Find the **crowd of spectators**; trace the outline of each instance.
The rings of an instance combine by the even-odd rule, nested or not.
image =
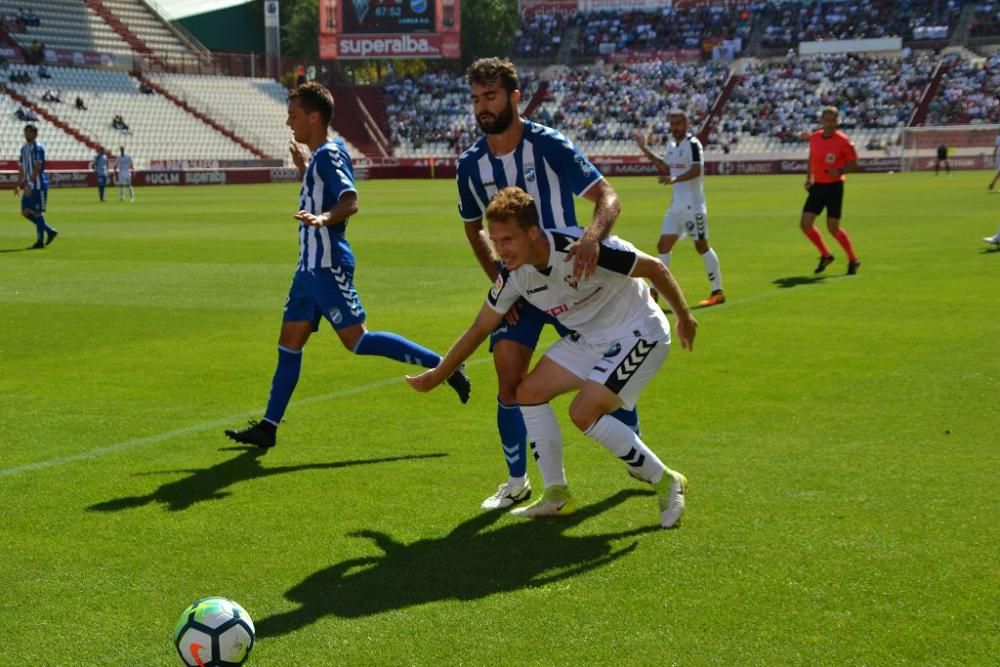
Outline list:
[[[978,3],[974,11],[972,23],[970,27],[970,37],[985,37],[1000,36],[1000,1],[992,0],[991,1]]]
[[[440,71],[425,73],[416,77],[390,77],[383,84],[390,141],[397,151],[407,153],[424,149],[434,149],[443,154],[458,154],[480,137],[469,99],[469,90],[466,75]],[[523,68],[519,71],[524,108],[537,84],[537,78],[533,72]]]
[[[944,66],[948,68],[941,80],[937,93],[928,106],[928,115],[925,121],[925,125],[1000,123],[1000,51],[985,60],[966,60],[957,55],[947,56]]]
[[[593,56],[625,51],[696,49],[701,50],[723,40],[742,45],[747,42],[752,32],[753,8],[750,3],[736,6],[714,6],[683,9],[668,7],[652,11],[609,12],[603,11],[576,14],[573,23],[580,26],[578,42],[575,48],[575,54]]]
[[[15,112],[15,117],[19,120],[25,122],[35,122],[40,120],[33,110],[19,107]]]
[[[785,49],[793,47],[802,41],[896,37],[907,39],[942,39],[947,37],[949,27],[954,25],[962,9],[961,0],[861,0],[857,2],[796,0],[781,2],[769,2],[761,10],[761,17],[766,23],[761,43],[763,47]]]
[[[718,64],[682,63],[662,60],[635,63],[570,69],[549,82],[550,100],[544,101],[534,116],[535,120],[559,129],[571,139],[587,148],[587,144],[612,142],[631,145],[633,132],[638,130],[648,134],[652,145],[661,143],[669,130],[667,112],[674,107],[684,109],[689,115],[693,127],[698,127],[718,97],[729,75],[728,67]]]
[[[563,33],[569,21],[569,17],[565,14],[554,14],[538,13],[530,17],[523,17],[514,40],[512,55],[516,58],[552,58],[559,50],[561,46]]]
[[[716,129],[720,146],[730,146],[746,136],[761,137],[783,143],[795,143],[803,140],[800,136],[802,129],[811,129],[816,125],[819,109],[832,104],[841,110],[841,126],[848,130],[860,128],[886,130],[886,135],[905,126],[914,111],[933,72],[934,62],[928,55],[911,55],[907,57],[882,57],[860,54],[839,54],[756,63],[748,70],[744,79],[732,92]]]

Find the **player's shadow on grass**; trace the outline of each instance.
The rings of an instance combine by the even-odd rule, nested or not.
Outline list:
[[[143,506],[155,502],[163,503],[170,512],[184,510],[199,502],[224,498],[230,494],[227,488],[240,482],[277,475],[307,470],[323,470],[410,460],[445,457],[443,453],[399,456],[283,466],[265,467],[261,466],[261,458],[266,451],[258,448],[248,449],[240,447],[226,449],[239,451],[240,455],[205,469],[186,469],[153,474],[165,474],[178,472],[193,473],[188,477],[164,484],[148,495],[124,497],[98,503],[87,508],[91,511],[111,512]]]
[[[826,280],[827,276],[821,275],[816,276],[791,276],[776,279],[771,283],[782,289],[791,288],[798,286],[818,284]]]
[[[370,539],[382,550],[383,555],[348,559],[312,574],[287,592],[285,597],[299,605],[297,609],[262,619],[255,625],[259,637],[273,637],[297,631],[330,614],[345,618],[358,618],[437,601],[481,599],[494,594],[540,586],[564,580],[607,565],[631,553],[639,543],[635,541],[616,549],[612,542],[661,529],[656,525],[615,533],[574,536],[564,534],[585,520],[640,495],[651,519],[655,517],[649,490],[623,490],[568,517],[514,521],[495,530],[483,532],[503,515],[504,511],[484,512],[463,523],[443,537],[425,538],[406,545],[381,532],[367,529],[350,535]]]
[[[980,252],[983,254],[991,254],[1000,252],[1000,245],[992,245],[985,248]]]
[[[29,251],[35,249],[28,247],[21,248],[14,248],[0,249],[0,254],[19,252]]]

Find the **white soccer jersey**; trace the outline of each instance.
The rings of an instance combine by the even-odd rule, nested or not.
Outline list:
[[[693,212],[707,213],[707,206],[703,188],[704,166],[704,152],[699,140],[694,135],[690,134],[679,142],[670,135],[664,159],[669,167],[671,176],[678,177],[684,174],[697,164],[701,166],[702,172],[699,176],[691,180],[674,184],[671,203],[671,209],[681,209]]]
[[[132,160],[130,156],[126,155],[119,155],[116,160],[116,166],[118,170],[120,179],[129,179],[132,166]]]
[[[487,298],[488,305],[498,313],[506,313],[520,297],[557,319],[564,325],[582,336],[592,345],[610,345],[626,337],[637,335],[652,339],[669,339],[669,326],[663,312],[652,302],[646,281],[629,277],[638,259],[637,250],[629,243],[613,236],[601,242],[596,273],[588,280],[579,284],[573,277],[573,261],[567,261],[569,246],[584,233],[580,228],[566,228],[558,230],[544,230],[550,245],[549,267],[541,271],[526,263],[513,271],[503,268]]]

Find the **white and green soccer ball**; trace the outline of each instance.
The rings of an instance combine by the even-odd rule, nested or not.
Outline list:
[[[184,664],[190,667],[238,667],[246,662],[255,641],[255,630],[253,622],[248,612],[235,602],[226,598],[210,597],[193,602],[181,615],[174,630],[174,643]]]

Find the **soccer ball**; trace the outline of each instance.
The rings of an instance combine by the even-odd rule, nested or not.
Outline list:
[[[190,667],[238,667],[246,662],[255,641],[255,628],[250,615],[236,602],[221,597],[210,597],[194,602],[181,615],[174,630],[174,643],[184,664]]]

